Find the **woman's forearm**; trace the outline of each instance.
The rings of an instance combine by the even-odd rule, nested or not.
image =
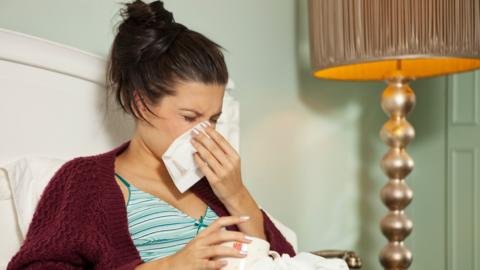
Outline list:
[[[247,216],[251,217],[249,221],[238,225],[239,229],[246,234],[252,236],[260,238],[266,240],[266,237],[264,229],[264,224],[263,215],[260,209],[255,201],[247,189],[246,188],[237,194],[234,198],[231,198],[227,201],[223,203],[231,215]]]

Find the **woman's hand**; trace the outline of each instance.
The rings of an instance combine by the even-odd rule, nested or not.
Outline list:
[[[241,168],[239,155],[226,139],[211,126],[205,126],[204,130],[206,134],[200,131],[193,134],[192,145],[196,148],[198,152],[194,154],[194,158],[200,169],[203,172],[216,196],[222,201],[231,215],[247,215],[251,217],[251,221],[240,225],[239,229],[251,236],[254,236],[266,240],[264,226],[263,215],[257,204],[243,183],[241,175]]]
[[[221,257],[227,257],[242,258],[247,255],[243,252],[231,247],[224,246],[220,245],[225,242],[234,241],[244,243],[250,243],[251,239],[241,232],[223,230],[223,228],[228,226],[242,223],[248,220],[248,216],[225,216],[219,218],[202,231],[182,249],[168,258],[167,266],[169,270],[202,270],[219,269],[225,266],[228,262],[216,258]]]
[[[227,140],[210,125],[205,125],[204,132],[194,130],[192,144],[196,148],[198,152],[194,154],[194,159],[200,169],[207,178],[215,194],[222,202],[227,203],[230,201],[236,200],[247,192],[242,180],[241,171],[240,156]]]

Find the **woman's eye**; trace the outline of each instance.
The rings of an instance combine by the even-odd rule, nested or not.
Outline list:
[[[197,120],[197,118],[196,117],[192,117],[184,116],[184,119],[189,122],[193,122]],[[216,124],[218,120],[219,119],[214,119],[210,120],[212,123]]]
[[[196,119],[196,117],[192,117],[184,116],[184,119],[189,122],[194,122]]]

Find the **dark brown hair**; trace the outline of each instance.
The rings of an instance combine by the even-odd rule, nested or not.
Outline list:
[[[119,11],[123,19],[120,23],[109,54],[107,65],[106,84],[107,90],[116,96],[116,100],[125,112],[129,113],[138,119],[134,112],[140,115],[142,119],[149,123],[140,112],[134,99],[134,93],[137,92],[142,104],[153,114],[148,105],[157,103],[166,95],[175,95],[174,84],[183,81],[193,81],[208,84],[227,84],[228,78],[228,72],[222,51],[222,47],[201,34],[188,28],[174,20],[173,14],[165,9],[162,1],[154,1],[149,4],[137,0],[130,3],[121,3],[126,6]]]

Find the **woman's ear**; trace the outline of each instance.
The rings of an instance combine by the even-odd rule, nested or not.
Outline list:
[[[134,90],[133,94],[134,100],[131,102],[135,102],[136,106],[142,115],[145,116],[144,113],[147,111],[141,100],[140,94],[139,94],[138,90]],[[134,109],[133,113],[138,117],[141,118]]]

